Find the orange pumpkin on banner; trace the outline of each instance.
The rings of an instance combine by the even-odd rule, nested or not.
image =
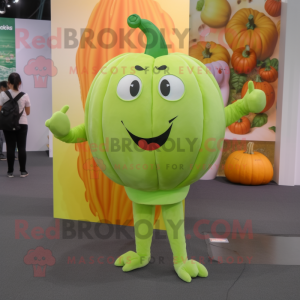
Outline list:
[[[272,66],[271,65],[271,60],[269,59],[267,59],[265,63],[266,65],[266,66],[259,69],[259,74],[264,81],[271,82],[275,82],[278,78],[278,71]]]
[[[275,101],[275,92],[273,86],[269,83],[265,81],[262,81],[260,76],[258,74],[255,81],[253,81],[254,87],[256,89],[258,89],[264,91],[266,95],[266,105],[263,111],[259,112],[262,113],[263,113],[269,110],[273,105]],[[248,90],[248,82],[250,81],[247,81],[244,85],[241,94],[242,98],[245,96]]]
[[[232,133],[242,135],[249,133],[251,128],[251,124],[248,118],[246,117],[242,117],[241,119],[234,123],[229,126],[228,127],[228,128]]]
[[[127,25],[127,17],[132,14],[138,14],[142,18],[147,19],[156,24],[158,28],[165,28],[165,32],[162,32],[165,38],[167,45],[170,45],[169,53],[176,52],[170,36],[174,34],[172,30],[175,26],[171,18],[160,6],[156,1],[150,0],[102,0],[96,4],[86,27],[94,31],[95,37],[91,41],[97,48],[92,48],[88,46],[78,48],[76,62],[81,91],[82,104],[84,109],[89,89],[94,78],[103,65],[112,58],[120,54],[128,52],[135,53],[141,53],[145,51],[146,42],[144,46],[139,40],[139,31],[131,28]],[[125,191],[124,187],[113,182],[91,163],[90,163],[93,158],[87,143],[76,145],[76,150],[79,151],[78,164],[78,172],[80,177],[84,183],[86,190],[85,197],[89,204],[93,214],[98,216],[100,221],[109,222],[115,224],[124,224],[132,226],[133,224],[132,204]],[[112,43],[110,30],[113,30],[118,36],[118,42],[114,45],[108,46]],[[101,48],[97,40],[98,33],[102,30],[106,30],[102,37],[103,44]],[[119,39],[120,35],[124,36],[130,31],[130,41],[124,40],[120,47],[121,39]],[[160,214],[160,207],[156,207],[156,213],[155,220],[157,220]],[[91,177],[91,170],[93,174]]]
[[[257,59],[263,61],[268,58],[272,56],[274,50],[277,43],[278,35],[276,27],[273,21],[269,17],[262,13],[256,10],[245,8],[244,9],[238,10],[228,23],[226,27],[225,37],[228,44],[230,48],[234,51],[239,48],[249,45],[251,49],[253,49],[257,55]]]
[[[277,17],[281,15],[281,0],[267,0],[265,4],[265,9],[268,14],[273,17]]]
[[[252,49],[247,45],[245,47],[236,49],[233,54],[231,60],[232,65],[234,70],[239,74],[248,74],[256,67],[257,61],[257,57],[255,51]]]
[[[207,64],[221,60],[225,62],[229,65],[230,61],[230,55],[227,49],[221,45],[214,42],[211,42],[201,41],[189,48],[189,54],[190,56],[195,58],[202,62],[203,64]]]

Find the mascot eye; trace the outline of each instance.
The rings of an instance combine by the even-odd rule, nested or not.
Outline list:
[[[134,100],[138,97],[140,93],[142,88],[142,83],[138,76],[132,75],[125,75],[119,82],[117,88],[117,93],[120,98],[125,101],[130,101]]]
[[[183,84],[182,80],[175,76],[171,75],[167,75],[163,77],[162,77],[159,83],[159,92],[161,96],[165,99],[169,101],[176,101],[181,99],[184,94],[185,90],[184,84]]]

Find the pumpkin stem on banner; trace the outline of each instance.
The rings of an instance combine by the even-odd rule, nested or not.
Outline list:
[[[249,142],[247,145],[247,149],[245,153],[248,154],[254,154],[254,149],[253,151],[254,145],[254,143],[253,142]]]
[[[202,11],[203,7],[205,3],[205,0],[200,0],[197,2],[196,9],[198,11]]]
[[[211,45],[208,41],[206,45],[206,46],[203,52],[202,53],[204,58],[210,58],[212,54],[210,51]]]
[[[159,30],[153,23],[148,20],[144,19],[141,19],[139,15],[135,14],[133,14],[128,17],[127,21],[128,25],[132,28],[139,28],[143,31],[147,38],[147,43],[145,53],[146,54],[156,58],[160,56],[168,55],[168,49],[164,38]]]
[[[244,56],[242,57],[248,58],[250,55],[250,48],[248,44],[247,46],[246,44],[245,49],[242,54]]]
[[[256,27],[256,26],[254,22],[254,17],[251,13],[248,18],[249,21],[246,26],[247,26],[247,29],[252,29],[253,31]]]
[[[256,82],[263,82],[261,79],[260,75],[257,75],[255,81]]]

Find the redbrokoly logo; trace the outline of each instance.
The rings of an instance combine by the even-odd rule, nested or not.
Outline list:
[[[32,249],[28,251],[27,255],[24,258],[24,263],[28,265],[32,265],[33,269],[33,273],[34,277],[45,277],[46,275],[46,270],[47,266],[52,266],[54,265],[56,261],[52,254],[52,250],[45,249],[42,247],[37,247],[36,249]]]

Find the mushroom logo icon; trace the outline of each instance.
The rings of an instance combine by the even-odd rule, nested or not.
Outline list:
[[[24,258],[24,263],[28,265],[32,265],[33,267],[33,271],[34,277],[45,277],[46,275],[46,270],[47,266],[52,266],[54,265],[56,261],[52,254],[52,251],[45,249],[42,247],[37,247],[37,248],[33,250],[29,250],[27,254]]]
[[[24,73],[29,76],[33,76],[34,80],[34,87],[37,88],[47,88],[48,79],[49,75],[51,77],[56,76],[57,72],[57,68],[54,66],[54,62],[50,59],[48,59],[43,56],[40,56],[35,59],[33,59],[29,60],[27,64],[24,68]]]

